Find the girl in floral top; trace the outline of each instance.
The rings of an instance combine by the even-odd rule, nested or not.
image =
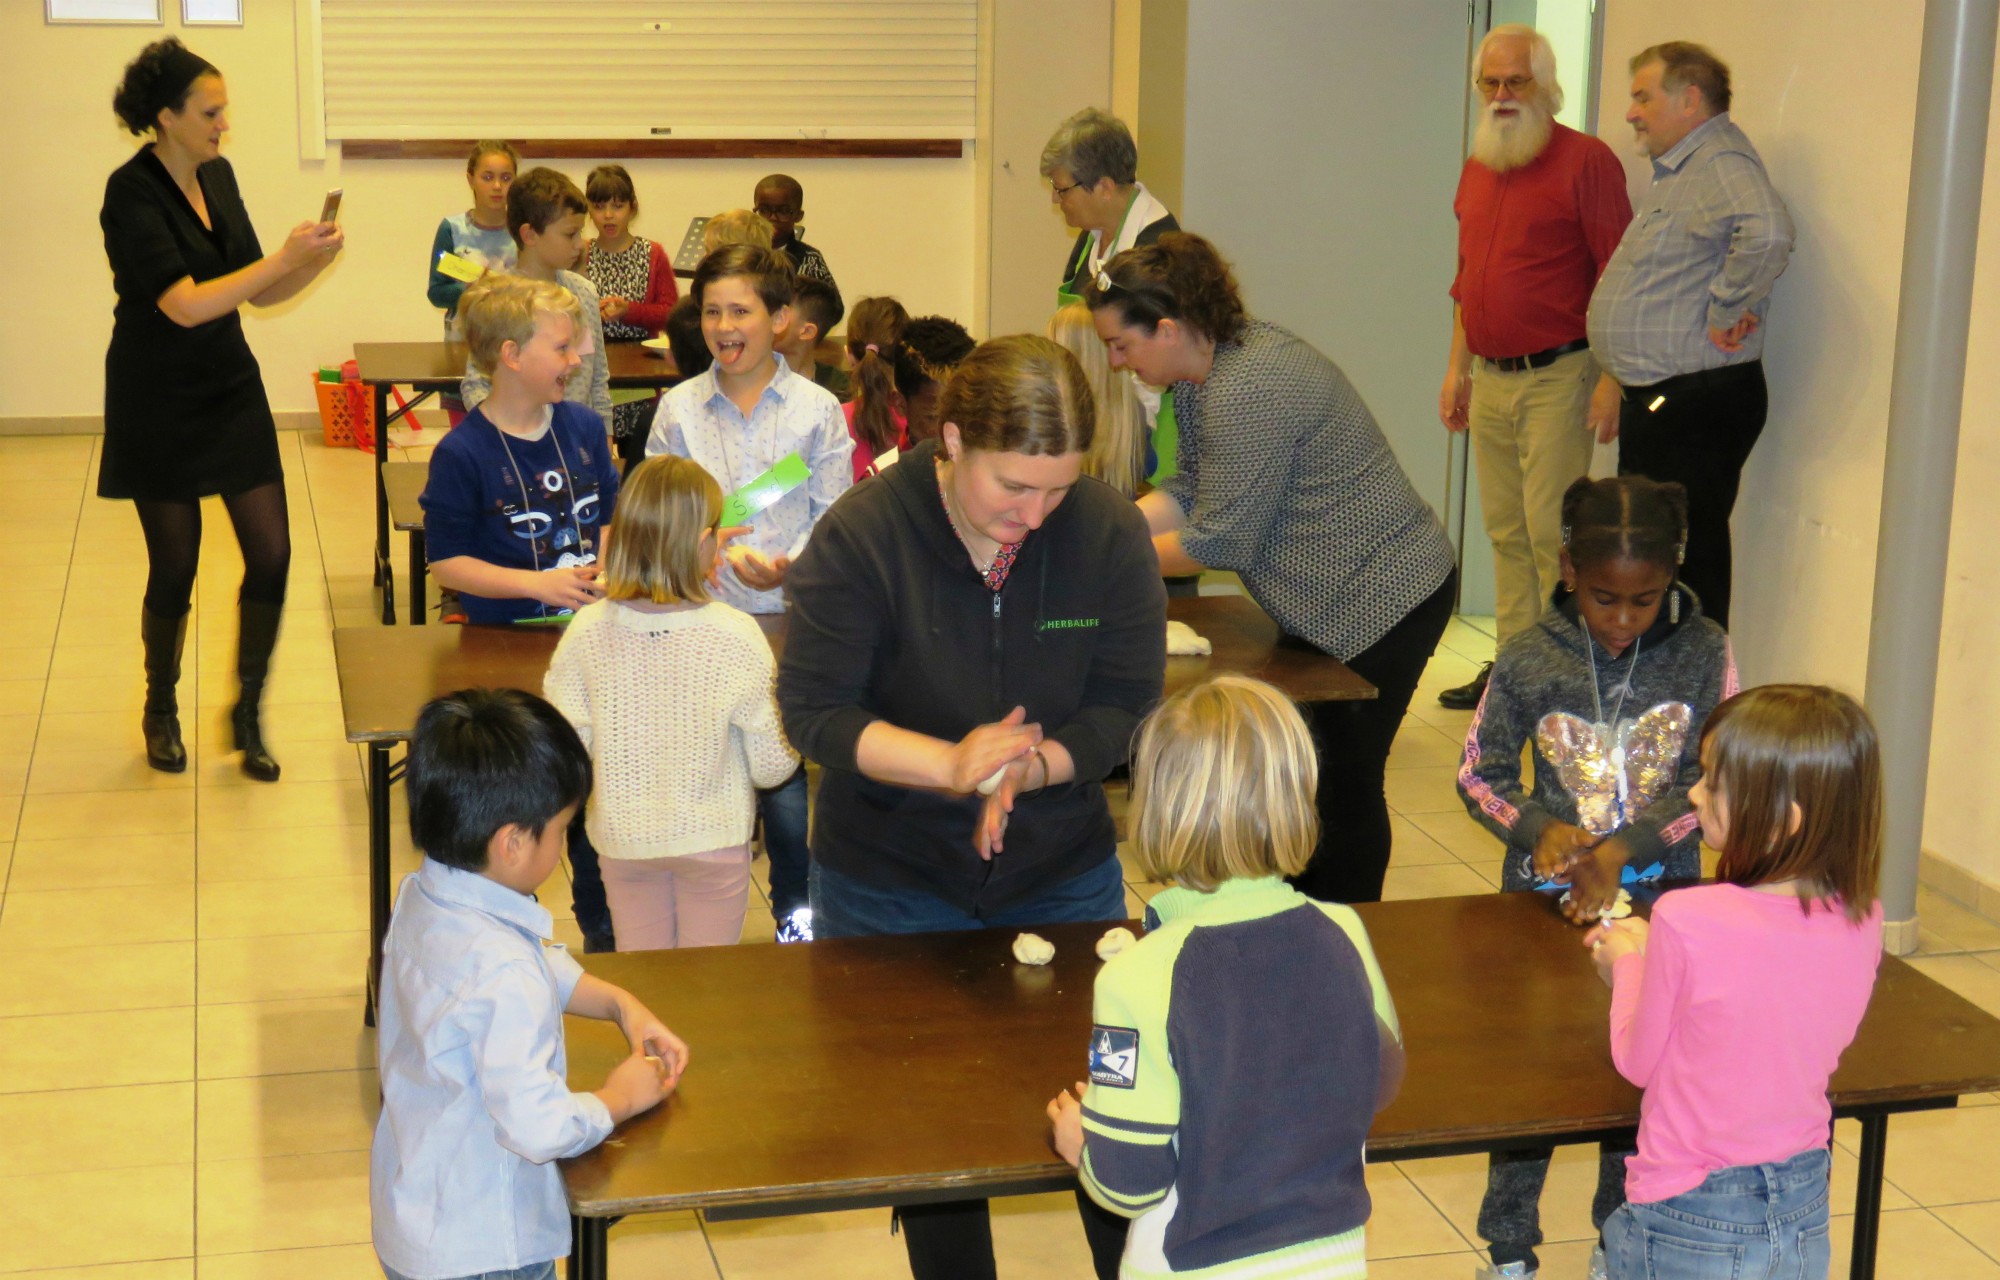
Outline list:
[[[596,167],[588,176],[585,193],[599,238],[586,245],[577,270],[597,288],[606,341],[640,341],[661,333],[678,294],[670,260],[659,244],[631,233],[630,226],[640,209],[630,175],[622,165],[609,164]],[[615,405],[612,427],[620,458],[628,464],[642,457],[647,432],[657,401],[649,397]]]

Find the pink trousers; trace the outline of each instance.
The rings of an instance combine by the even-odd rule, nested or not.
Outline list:
[[[750,877],[750,854],[747,845],[692,855],[639,860],[601,856],[600,865],[619,952],[733,944],[739,940],[744,924]]]

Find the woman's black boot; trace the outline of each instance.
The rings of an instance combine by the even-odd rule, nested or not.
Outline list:
[[[259,709],[271,654],[277,640],[282,605],[244,601],[239,602],[239,646],[238,667],[240,695],[231,715],[235,748],[243,752],[242,770],[250,777],[272,783],[280,778],[280,766],[270,754],[262,738]]]
[[[166,619],[142,608],[142,637],[147,688],[142,725],[148,763],[153,769],[175,773],[184,772],[188,764],[178,716],[177,691],[188,618],[186,613],[175,619]]]

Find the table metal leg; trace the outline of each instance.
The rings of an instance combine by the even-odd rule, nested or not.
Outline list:
[[[1874,1280],[1885,1167],[1888,1118],[1886,1114],[1860,1115],[1861,1141],[1849,1280]]]
[[[381,469],[388,459],[389,397],[392,387],[387,383],[371,384],[374,407],[374,437],[376,502],[374,583],[382,589],[383,624],[393,626],[395,619],[395,605],[393,585],[393,571],[389,557],[389,520],[386,492]]]
[[[408,575],[409,579],[409,611],[412,625],[421,626],[427,624],[426,578],[427,564],[425,534],[422,529],[409,531]]]
[[[368,744],[369,864],[369,882],[371,937],[364,1024],[373,1027],[380,984],[383,944],[390,917],[390,807],[389,792],[391,784],[390,743],[372,742]]]
[[[608,1280],[608,1235],[613,1219],[605,1218],[589,1218],[572,1216],[572,1248],[567,1267],[567,1280]]]

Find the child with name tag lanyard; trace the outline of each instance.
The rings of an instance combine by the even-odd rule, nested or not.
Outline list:
[[[780,251],[752,245],[727,245],[706,255],[694,274],[690,293],[701,309],[703,336],[714,361],[705,373],[680,383],[663,397],[647,444],[647,455],[671,454],[692,459],[712,475],[727,496],[722,525],[749,527],[728,544],[717,577],[715,597],[749,614],[777,613],[785,608],[782,586],[793,561],[804,548],[817,522],[852,483],[851,443],[838,401],[830,392],[793,372],[774,348],[775,331],[789,321],[794,282],[790,262]],[[771,903],[781,942],[811,938],[807,872],[807,791],[803,767],[779,788],[759,794],[767,851],[771,857]]]
[[[1728,638],[1675,575],[1686,536],[1686,499],[1680,487],[1631,476],[1573,482],[1562,501],[1561,588],[1537,625],[1503,642],[1467,735],[1457,786],[1470,815],[1504,842],[1501,889],[1561,893],[1563,911],[1574,922],[1592,924],[1627,910],[1628,886],[1700,878],[1700,831],[1688,794],[1700,773],[1699,738],[1709,714],[1738,687]],[[1533,1277],[1542,1236],[1538,1204],[1553,1148],[1541,1147],[1493,1154],[1477,1229],[1490,1244],[1491,1277]],[[1629,1141],[1603,1142],[1591,1221],[1599,1230],[1624,1199]],[[1532,790],[1523,785],[1521,752],[1534,748]],[[1591,1275],[1603,1275],[1601,1244]]]
[[[1140,730],[1132,772],[1129,848],[1147,879],[1172,883],[1147,904],[1145,938],[1109,959],[1096,977],[1086,1082],[1048,1103],[1054,1145],[1095,1203],[1132,1221],[1119,1276],[1362,1276],[1370,1205],[1363,1172],[1363,1144],[1374,1117],[1399,1091],[1404,1057],[1396,1011],[1364,926],[1352,907],[1312,900],[1285,882],[1314,856],[1317,751],[1297,706],[1264,681],[1224,675],[1175,694],[1150,715]]]
[[[603,594],[598,581],[603,538],[615,510],[620,476],[600,417],[591,408],[565,400],[565,381],[581,362],[578,346],[588,318],[578,297],[560,284],[495,274],[472,284],[459,303],[471,363],[492,390],[435,448],[423,496],[430,570],[440,586],[460,592],[462,610],[472,623],[544,623],[563,619]],[[613,928],[581,814],[571,825],[570,845],[576,920],[589,953],[614,949]]]

